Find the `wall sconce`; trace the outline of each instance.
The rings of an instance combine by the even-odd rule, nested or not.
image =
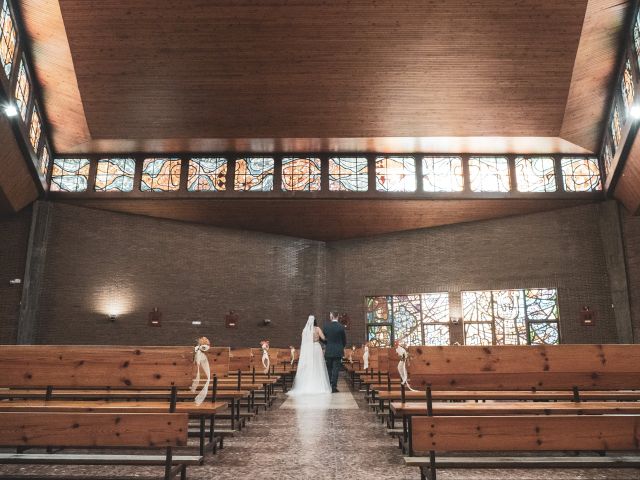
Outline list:
[[[155,327],[160,327],[161,325],[161,319],[162,315],[158,308],[154,307],[150,313],[149,311],[148,318],[148,326]]]
[[[228,314],[225,317],[225,324],[226,328],[237,328],[237,325],[239,320],[239,316],[234,310],[230,310]]]
[[[582,306],[580,313],[580,317],[582,325],[587,326],[594,326],[596,319],[596,312],[588,306]]]
[[[109,321],[114,322],[117,318],[117,314],[113,313],[109,313],[108,316]]]
[[[263,322],[263,326],[269,326],[271,324],[271,320],[269,319],[264,319]]]
[[[459,317],[450,317],[450,323],[456,325],[457,325],[461,322],[461,318]]]

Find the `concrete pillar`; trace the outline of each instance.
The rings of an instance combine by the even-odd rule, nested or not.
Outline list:
[[[38,303],[45,263],[49,229],[52,208],[50,203],[43,201],[38,201],[34,203],[25,270],[17,333],[17,344],[33,344],[36,340],[36,331],[38,320]]]
[[[619,204],[614,199],[601,204],[600,217],[600,231],[609,279],[611,295],[616,323],[618,343],[634,343],[633,335],[625,258],[620,219]]]

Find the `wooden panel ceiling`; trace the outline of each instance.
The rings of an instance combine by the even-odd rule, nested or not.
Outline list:
[[[54,149],[61,152],[60,147],[85,143],[91,140],[78,87],[71,55],[58,0],[20,0],[20,7],[24,24],[31,43],[31,50],[36,76],[46,107],[50,133],[54,141]]]
[[[19,0],[34,47],[35,61],[53,128],[54,149],[60,153],[125,152],[324,150],[544,153],[588,153],[595,149],[610,81],[617,59],[613,41],[620,33],[628,2],[617,0],[538,0],[469,2],[465,0],[397,0],[386,2],[343,0],[297,2],[244,0],[224,2],[136,0]]]
[[[380,200],[260,199],[155,199],[151,200],[135,199],[85,199],[59,200],[79,206],[205,224],[222,227],[265,232],[323,241],[330,241],[378,235],[387,233],[531,213],[570,207],[595,201],[592,199],[497,199],[473,200]]]
[[[15,213],[34,201],[38,197],[39,192],[34,179],[27,165],[27,160],[20,149],[10,123],[4,115],[0,115],[0,164],[2,168],[0,168],[0,214]]]
[[[595,152],[599,151],[599,146],[611,99],[612,85],[617,73],[617,61],[620,54],[620,46],[625,33],[624,28],[627,13],[632,2],[617,0],[589,0],[584,25],[578,49],[564,118],[560,134],[562,138]]]
[[[558,136],[586,8],[587,0],[505,2],[501,0],[473,2],[466,0],[372,2],[368,0],[218,2],[140,0],[133,2],[118,0],[59,0],[90,132],[97,138],[229,138],[439,136]]]

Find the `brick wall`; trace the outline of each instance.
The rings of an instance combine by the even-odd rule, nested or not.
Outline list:
[[[319,242],[251,232],[226,230],[205,226],[92,210],[54,203],[39,310],[38,343],[111,343],[176,344],[191,343],[196,336],[206,334],[218,345],[255,346],[262,337],[269,337],[275,347],[299,342],[300,331],[311,311],[325,319],[329,308],[349,313],[352,320],[349,342],[360,342],[365,338],[364,297],[368,295],[447,291],[454,300],[462,290],[538,287],[555,287],[559,290],[561,333],[564,342],[616,342],[616,330],[599,227],[600,205],[592,205],[559,211],[326,244]],[[589,305],[599,313],[595,327],[579,325],[580,306]],[[162,328],[146,327],[147,313],[155,306],[162,312]],[[223,323],[227,310],[234,309],[241,315],[238,329],[225,329]],[[120,314],[115,322],[108,321],[107,314],[113,310]],[[273,320],[270,327],[257,326],[265,317]],[[191,320],[203,321],[202,327],[192,326]]]
[[[23,280],[31,220],[31,209],[27,208],[16,215],[0,217],[0,344],[10,344],[16,341],[16,329],[18,320],[22,290],[22,285],[11,285],[8,281],[18,278]]]
[[[634,331],[634,341],[639,343],[640,339],[640,217],[636,216],[632,216],[623,208],[623,240],[625,252],[631,313],[631,318]]]
[[[449,292],[452,299],[459,298],[460,291],[539,287],[557,287],[559,297],[561,337],[564,343],[616,342],[617,337],[605,261],[599,231],[600,205],[589,205],[559,211],[400,233],[367,239],[338,242],[328,245],[330,263],[328,270],[331,284],[330,301],[335,308],[349,313],[353,324],[350,334],[352,343],[362,341],[365,335],[364,296],[411,293]],[[599,315],[595,326],[587,327],[580,325],[579,312],[582,305],[590,305]],[[451,313],[461,316],[460,311]]]
[[[198,335],[206,335],[217,345],[258,346],[262,337],[270,338],[272,346],[288,346],[300,333],[310,311],[322,304],[314,295],[324,278],[323,244],[311,241],[249,232],[225,230],[210,227],[86,209],[55,203],[53,210],[39,315],[37,343],[138,344],[191,344]],[[147,316],[153,307],[158,307],[162,315],[162,327],[147,328]],[[237,329],[224,329],[224,315],[233,308],[241,318]],[[111,323],[106,316],[111,310],[118,313],[117,321]],[[265,317],[273,321],[269,327],[257,326]],[[201,326],[191,325],[192,320],[203,322]]]

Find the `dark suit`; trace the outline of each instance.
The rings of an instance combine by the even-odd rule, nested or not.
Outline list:
[[[325,338],[326,347],[325,352],[325,359],[333,391],[337,389],[338,378],[342,359],[346,345],[346,333],[343,325],[337,321],[333,321],[323,326],[323,331]]]

